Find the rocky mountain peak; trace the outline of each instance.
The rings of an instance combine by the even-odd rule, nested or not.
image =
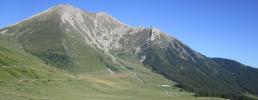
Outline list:
[[[53,7],[54,8],[64,8],[62,9],[71,8],[77,8],[69,4],[59,4]]]
[[[54,6],[47,11],[57,11],[61,13],[64,12],[68,12],[72,13],[77,12],[86,12],[84,11],[83,11],[80,9],[71,5],[67,4],[61,4]]]
[[[61,17],[62,23],[66,23],[68,22],[72,24],[75,24],[76,22],[85,23],[90,22],[94,22],[91,24],[94,24],[96,26],[100,26],[100,27],[104,25],[111,24],[116,25],[115,27],[119,26],[123,27],[127,27],[127,25],[116,19],[110,15],[106,13],[102,12],[99,12],[95,13],[89,12],[73,6],[68,4],[60,4],[56,6],[55,6],[44,12],[48,12],[52,13],[53,12],[58,13]]]

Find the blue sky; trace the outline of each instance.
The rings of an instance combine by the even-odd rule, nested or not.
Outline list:
[[[90,12],[97,12],[102,11],[106,12],[131,26],[157,27],[162,31],[167,33],[177,38],[195,50],[209,57],[220,57],[233,59],[254,67],[258,67],[258,16],[258,0],[1,0],[0,7],[1,16],[0,17],[0,29],[46,9],[57,4],[66,3],[73,5]]]

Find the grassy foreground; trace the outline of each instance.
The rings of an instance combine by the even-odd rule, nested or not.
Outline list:
[[[0,100],[169,100],[173,99],[178,100],[223,100],[219,98],[201,97],[195,97],[190,93],[182,91],[179,89],[174,87],[174,82],[168,80],[162,76],[154,73],[140,64],[131,63],[126,61],[120,60],[122,64],[118,67],[118,71],[114,74],[106,69],[84,73],[76,74],[73,75],[66,72],[47,65],[40,60],[34,57],[23,52],[17,52],[2,44],[0,44]],[[162,85],[167,85],[170,87],[162,87]]]
[[[9,80],[1,81],[0,90],[0,99],[3,100],[172,100],[214,100],[223,100],[218,98],[194,97],[190,93],[179,91],[179,89],[172,87],[163,87],[159,84],[144,83],[138,82],[131,78],[129,74],[123,73],[118,74],[110,75],[102,75],[93,74],[91,75],[83,75],[76,78],[51,79],[31,79]]]

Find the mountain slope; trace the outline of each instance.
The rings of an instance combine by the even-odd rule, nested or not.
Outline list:
[[[141,64],[128,62],[124,60],[120,59],[118,62],[122,63],[124,69],[118,73],[114,74],[108,73],[101,71],[97,71],[88,72],[84,74],[70,74],[66,72],[47,65],[40,59],[23,51],[22,48],[17,48],[13,42],[4,41],[3,37],[1,37],[0,46],[0,98],[4,100],[40,100],[44,99],[63,100],[84,100],[85,98],[89,99],[100,100],[127,100],[131,99],[138,100],[144,100],[157,99],[168,100],[172,99],[183,100],[224,100],[219,98],[195,98],[192,94],[185,92],[181,91],[177,88],[173,86],[175,83],[166,79],[166,78],[160,75],[153,73],[146,68]],[[168,85],[172,87],[160,87],[164,84]]]
[[[0,42],[0,79],[3,80],[7,80],[24,79],[28,79],[32,78],[35,79],[46,78],[50,79],[55,78],[63,78],[65,77],[63,72],[57,69],[44,64],[43,62],[38,59],[36,59],[30,55],[21,53],[14,50],[12,48],[5,45]]]
[[[145,82],[138,77],[138,74],[149,79],[149,75],[155,77],[156,73],[160,74],[173,81],[177,82],[177,86],[191,92],[195,92],[197,96],[220,96],[225,98],[238,99],[242,99],[248,94],[257,95],[257,85],[255,85],[258,79],[257,69],[252,68],[244,69],[243,65],[230,63],[226,60],[220,59],[213,59],[205,56],[193,50],[178,40],[155,28],[130,27],[107,14],[102,12],[98,13],[92,13],[81,10],[70,5],[61,4],[14,25],[0,30],[0,40],[9,45],[14,47],[17,51],[22,51],[24,53],[41,60],[45,65],[54,67],[59,70],[66,71],[77,76],[94,73],[98,73],[102,75],[111,74],[119,75],[123,73],[129,74],[130,78],[124,81],[136,80],[138,80],[144,84]],[[245,80],[246,77],[251,77],[251,80]],[[237,70],[232,70],[233,66]],[[139,66],[134,68],[132,65]],[[237,76],[233,74],[231,74],[236,72]],[[153,78],[150,83],[154,82]],[[8,60],[6,57],[4,60]],[[167,80],[162,78],[162,80]]]
[[[258,94],[258,85],[255,83],[258,83],[258,74],[257,76],[258,70],[255,68],[251,68],[253,67],[246,66],[238,62],[228,59],[216,58],[212,58],[213,60],[219,64],[224,68],[230,72],[231,72],[231,73],[234,77],[235,81],[241,86],[249,92],[253,94]]]
[[[68,70],[74,72],[81,72],[99,70],[105,69],[105,62],[107,57],[103,56],[100,51],[101,47],[99,45],[96,40],[93,40],[93,35],[88,32],[93,32],[94,26],[92,26],[93,22],[97,22],[93,24],[100,24],[102,21],[94,21],[92,18],[99,18],[99,15],[96,17],[97,15],[84,12],[77,8],[75,8],[69,5],[59,5],[50,9],[14,26],[6,28],[5,30],[8,30],[6,34],[12,39],[17,37],[17,39],[26,52],[28,52],[40,58],[48,64],[56,67],[62,69]],[[84,19],[86,23],[84,23]]]
[[[201,54],[193,50],[176,39],[165,34],[154,28],[146,29],[140,27],[134,35],[129,35],[124,38],[121,43],[126,47],[119,52],[116,52],[118,56],[134,59],[136,58],[145,65],[150,68],[154,71],[163,75],[170,79],[179,83],[177,86],[185,89],[189,91],[197,93],[197,95],[202,96],[219,96],[229,98],[242,98],[246,93],[250,93],[246,87],[251,86],[243,80],[240,81],[246,84],[240,84],[239,80],[235,80],[230,70],[224,67],[221,62],[217,62],[212,59]],[[252,78],[252,80],[246,81],[256,85],[257,78]],[[245,71],[240,76],[245,78],[245,74],[249,74],[249,72]],[[251,77],[257,77],[258,73],[252,73]],[[241,67],[235,67],[233,68],[241,69]],[[253,85],[251,87],[257,88],[257,86]],[[258,70],[253,68],[254,72]],[[251,93],[256,94],[255,92],[251,92]],[[229,67],[231,66],[225,65]],[[134,55],[135,57],[131,56]]]

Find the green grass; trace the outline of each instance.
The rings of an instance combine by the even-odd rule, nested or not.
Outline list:
[[[58,74],[64,74],[61,71],[47,65],[46,65],[39,60],[32,57],[28,55],[16,52],[16,51],[11,50],[3,44],[0,44],[0,79],[10,79],[29,78],[46,78],[57,77],[61,77],[63,76]]]
[[[84,99],[93,100],[159,100],[169,100],[173,99],[180,100],[221,100],[218,98],[205,98],[195,97],[191,94],[187,92],[181,91],[177,88],[173,86],[175,83],[166,79],[162,76],[154,73],[149,70],[140,64],[134,63],[129,62],[122,59],[118,61],[124,64],[117,64],[118,70],[115,74],[111,74],[105,70],[97,70],[89,72],[78,74],[72,75],[58,69],[49,66],[45,64],[41,61],[25,53],[20,53],[12,50],[8,47],[1,43],[0,48],[0,57],[1,62],[0,73],[0,99],[3,100],[86,100]],[[162,84],[169,84],[172,86],[167,88],[161,87]],[[165,95],[165,91],[169,92]]]
[[[30,99],[35,100],[45,99],[54,100],[86,100],[84,99],[93,100],[159,100],[157,99],[165,100],[169,100],[173,99],[178,100],[223,100],[218,98],[197,98],[186,92],[181,92],[176,88],[173,87],[169,88],[161,88],[158,83],[157,85],[151,84],[135,84],[134,80],[127,76],[126,74],[121,73],[116,75],[84,75],[80,76],[80,79],[75,79],[53,80],[36,80],[18,81],[20,80],[14,81],[7,81],[1,82],[0,94],[0,98],[4,98],[11,100],[26,100]],[[168,91],[169,95],[164,95],[164,91]]]

